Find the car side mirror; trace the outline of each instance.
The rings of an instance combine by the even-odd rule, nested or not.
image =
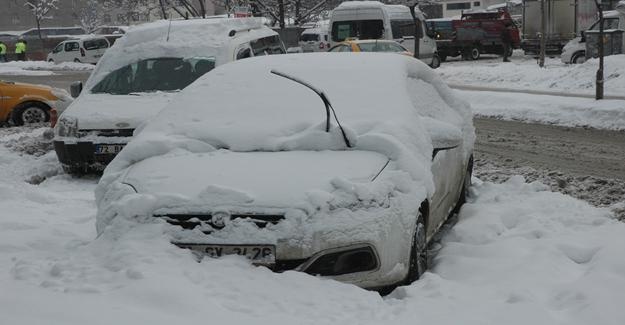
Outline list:
[[[438,152],[443,151],[449,150],[460,147],[463,143],[463,135],[460,129],[450,124],[433,120],[430,120],[428,124],[428,131],[431,137],[433,146],[432,159],[434,159]]]
[[[581,31],[581,42],[585,42],[585,31]]]
[[[73,82],[70,86],[70,93],[73,98],[77,98],[80,94],[82,92],[83,86],[82,82],[80,81],[75,81],[77,82]]]

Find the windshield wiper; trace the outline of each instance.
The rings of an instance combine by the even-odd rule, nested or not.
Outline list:
[[[325,106],[326,112],[326,132],[330,132],[330,112],[331,110],[335,120],[341,131],[345,143],[348,148],[353,148],[345,132],[338,119],[335,111],[330,102],[326,96],[324,92],[316,88],[310,84],[300,79],[272,69],[270,72],[274,74],[293,81],[302,85],[310,89],[318,95],[322,100]]]

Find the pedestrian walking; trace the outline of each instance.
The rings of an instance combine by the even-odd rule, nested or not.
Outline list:
[[[512,44],[511,29],[511,25],[510,21],[505,23],[505,28],[502,29],[501,38],[502,45],[503,49],[503,62],[511,62],[508,58],[512,51]]]
[[[25,40],[21,40],[21,38],[15,45],[15,52],[18,61],[25,61],[26,59],[26,52],[27,46],[26,48],[27,43]]]
[[[0,42],[0,63],[5,62],[7,62],[6,55],[7,48],[5,44],[1,41]]]

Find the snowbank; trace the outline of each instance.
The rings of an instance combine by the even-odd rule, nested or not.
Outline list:
[[[54,176],[36,187],[22,181],[32,168],[41,168],[52,162],[50,157],[19,156],[0,145],[0,209],[3,213],[0,222],[0,293],[0,324],[162,324],[207,322],[229,324],[449,324],[619,325],[625,323],[625,263],[622,252],[625,242],[625,224],[614,221],[602,210],[566,196],[548,191],[540,184],[526,184],[519,176],[503,184],[479,183],[472,188],[476,200],[462,208],[458,222],[443,238],[433,269],[412,285],[400,288],[386,298],[353,286],[294,272],[277,274],[234,257],[197,262],[190,254],[167,243],[154,227],[138,228],[117,238],[95,237],[93,191],[96,180]],[[25,135],[3,135],[0,141]]]
[[[567,65],[560,62],[558,58],[546,60],[545,68],[541,69],[533,59],[522,57],[514,57],[511,63],[504,63],[499,60],[461,61],[446,62],[437,70],[444,79],[451,84],[533,90],[546,91],[561,91],[579,94],[595,94],[595,78],[598,67],[598,59],[591,59],[583,64],[575,65]],[[605,82],[605,94],[623,96],[623,89],[625,89],[625,55],[605,56],[604,78]]]
[[[612,130],[625,130],[625,100],[604,100],[598,101],[588,98],[579,98],[543,95],[537,95],[518,93],[506,93],[498,92],[457,90],[459,96],[468,101],[471,105],[475,116],[521,121],[531,123],[551,124],[570,127],[588,127]]]
[[[0,63],[0,74],[23,75],[54,75],[53,71],[89,71],[94,69],[94,65],[82,63],[71,62],[67,62],[56,64],[51,62],[41,61],[11,61],[13,62]]]

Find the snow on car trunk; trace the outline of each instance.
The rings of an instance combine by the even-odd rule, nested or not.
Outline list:
[[[36,187],[24,182],[31,172],[55,163],[53,156],[36,157],[15,153],[0,145],[0,247],[0,324],[158,324],[214,322],[229,324],[413,324],[506,324],[619,325],[625,323],[625,262],[622,251],[625,246],[625,225],[610,218],[606,210],[594,208],[583,202],[564,195],[547,191],[545,186],[537,183],[527,184],[519,176],[503,184],[477,183],[472,189],[474,200],[463,208],[453,229],[444,234],[434,268],[419,281],[398,289],[386,298],[353,286],[296,272],[274,273],[262,267],[253,267],[242,258],[233,257],[197,262],[188,251],[178,249],[159,236],[159,226],[135,227],[124,233],[96,238],[93,226],[95,210],[92,194],[96,179],[72,179],[65,175],[53,176]],[[0,144],[20,136],[39,136],[40,130],[35,132],[0,136]]]

